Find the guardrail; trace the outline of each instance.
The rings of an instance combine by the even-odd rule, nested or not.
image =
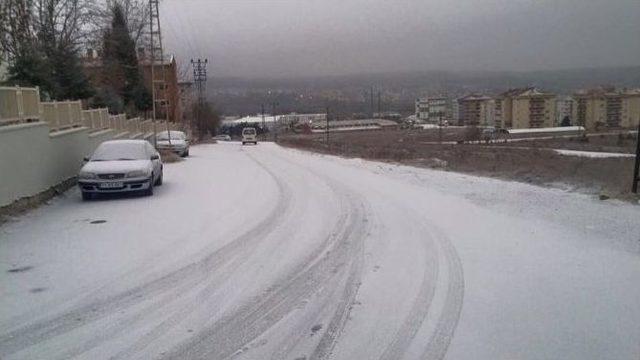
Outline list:
[[[4,87],[0,87],[0,125],[3,125],[33,121],[38,121],[40,118],[40,96],[38,88]]]

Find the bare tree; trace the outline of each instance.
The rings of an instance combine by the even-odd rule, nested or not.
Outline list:
[[[73,98],[85,98],[91,95],[90,86],[81,68],[77,52],[83,41],[83,28],[88,20],[88,0],[3,0],[0,4],[0,12],[2,16],[0,23],[0,47],[10,66],[8,80],[15,84],[27,86],[40,86],[48,96],[58,99]]]
[[[30,51],[35,45],[35,37],[36,31],[33,20],[33,1],[23,0],[4,0],[0,5],[0,47],[4,56],[10,60],[22,55],[27,51]]]
[[[110,29],[114,6],[119,5],[122,9],[126,17],[129,32],[137,47],[146,45],[146,38],[150,16],[148,2],[144,0],[87,0],[89,3],[89,15],[91,25],[86,27],[86,32],[89,43],[96,48],[102,41],[105,29]]]
[[[85,36],[83,29],[88,24],[89,18],[89,3],[85,0],[35,0],[35,11],[36,9],[35,24],[39,35],[51,45],[62,48],[74,48],[82,44]]]

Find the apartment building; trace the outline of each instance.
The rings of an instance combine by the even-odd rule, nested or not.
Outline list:
[[[576,105],[573,112],[576,120],[576,124],[583,126],[588,130],[597,130],[607,128],[613,129],[620,128],[633,128],[637,127],[640,120],[640,89],[627,90],[627,89],[620,90],[602,87],[580,91],[573,95],[576,100]]]
[[[572,97],[568,96],[562,96],[557,98],[556,103],[556,113],[555,126],[561,126],[562,122],[565,118],[569,118],[570,124],[575,125],[574,110],[576,102]]]
[[[625,90],[622,98],[621,127],[628,128],[637,129],[640,124],[640,89]]]
[[[156,98],[164,101],[156,104],[157,109],[156,113],[159,119],[166,119],[171,122],[180,122],[182,119],[182,108],[180,104],[180,98],[178,82],[178,73],[176,60],[173,56],[167,60],[154,66],[154,70],[156,79]],[[95,87],[99,87],[103,82],[103,63],[101,58],[97,52],[92,49],[88,49],[82,60],[83,69],[89,80]],[[143,48],[138,50],[138,61],[145,84],[146,88],[151,91],[152,82],[151,79],[151,64],[146,56]],[[159,83],[158,81],[164,71],[164,83]]]
[[[458,124],[462,126],[495,126],[495,101],[490,97],[483,95],[475,94],[471,94],[457,99],[459,116]]]
[[[495,102],[496,126],[504,128],[531,128],[554,127],[556,118],[556,98],[555,94],[543,92],[533,87],[527,88],[511,89],[497,96]]]
[[[460,122],[460,110],[458,101],[457,100],[451,102],[451,118],[450,123],[453,124],[459,124]]]
[[[180,94],[178,82],[178,75],[176,59],[173,56],[159,64],[154,65],[154,73],[156,80],[156,97],[159,101],[156,105],[157,113],[157,117],[161,119],[166,119],[172,122],[181,122],[183,109],[180,103]],[[144,57],[139,55],[139,62],[142,68],[142,72],[146,87],[151,91],[152,82],[151,71],[152,69],[151,62]],[[164,72],[164,84],[158,82],[162,76]]]
[[[436,124],[440,124],[450,120],[450,102],[448,98],[440,96],[442,97],[435,97],[421,98],[416,100],[416,117],[421,121]]]

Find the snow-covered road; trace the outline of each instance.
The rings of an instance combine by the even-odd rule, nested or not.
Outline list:
[[[133,197],[82,202],[74,189],[47,205],[0,226],[0,359],[558,359],[638,359],[640,353],[640,207],[615,201],[601,202],[589,196],[509,182],[353,159],[316,155],[267,144],[249,146],[230,143],[192,147],[192,156],[184,162],[166,165],[164,184],[153,197]]]

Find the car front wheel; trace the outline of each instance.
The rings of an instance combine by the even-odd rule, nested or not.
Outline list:
[[[152,173],[151,179],[149,181],[149,188],[144,191],[144,195],[148,196],[152,196],[154,192],[154,177]]]
[[[91,193],[87,192],[82,192],[82,200],[85,201],[91,200],[93,199],[93,195]]]
[[[161,171],[160,175],[156,181],[154,185],[157,186],[161,186],[163,183],[163,174]]]

